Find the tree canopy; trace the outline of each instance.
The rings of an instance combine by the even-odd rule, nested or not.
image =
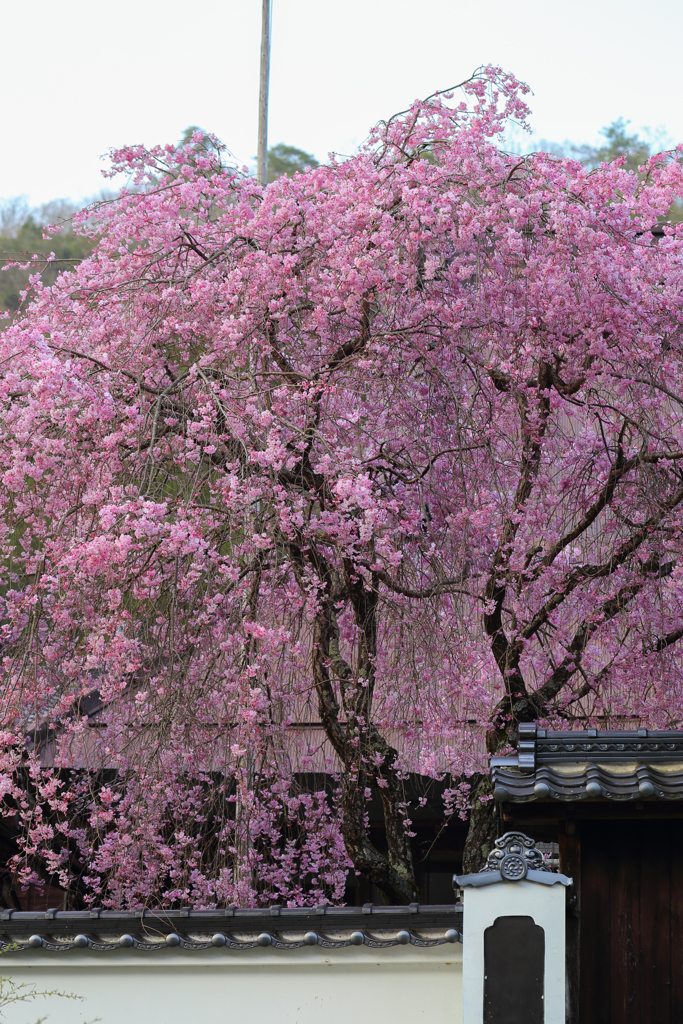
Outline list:
[[[525,120],[525,87],[499,69],[487,67],[451,94],[438,94],[377,126],[356,157],[280,178],[266,187],[221,162],[219,145],[197,132],[182,146],[115,152],[112,167],[130,174],[134,189],[86,211],[75,226],[97,241],[92,256],[39,293],[25,314],[0,335],[0,529],[6,581],[1,593],[5,805],[25,838],[15,869],[27,880],[41,864],[88,902],[113,905],[340,901],[349,866],[367,875],[390,901],[409,903],[416,895],[405,779],[410,772],[448,780],[450,807],[472,808],[473,863],[492,819],[482,771],[486,753],[515,743],[518,722],[624,722],[668,727],[680,720],[683,622],[683,312],[683,241],[674,226],[651,231],[683,190],[680,152],[653,155],[640,175],[617,163],[589,168],[545,153],[511,157],[496,145],[508,119]],[[373,792],[383,801],[386,853],[369,835],[366,804]]]
[[[61,270],[70,269],[92,250],[92,239],[72,232],[70,223],[71,217],[81,207],[66,201],[53,201],[33,210],[23,199],[13,199],[0,204],[0,314],[16,315],[22,303],[22,294],[26,294],[31,276],[39,273],[44,285],[53,284]],[[62,230],[47,243],[44,233],[46,227],[59,223]],[[5,325],[0,319],[0,330]]]
[[[279,143],[268,150],[268,183],[272,182],[284,175],[290,176],[294,173],[304,171],[307,167],[314,168],[319,166],[319,162],[310,154],[298,148],[283,143]]]
[[[598,167],[602,163],[624,158],[624,167],[635,172],[641,165],[645,165],[651,154],[651,147],[649,142],[637,134],[627,134],[628,124],[623,118],[619,118],[600,131],[605,141],[602,146],[576,145],[571,147],[572,152],[584,165],[591,169]]]

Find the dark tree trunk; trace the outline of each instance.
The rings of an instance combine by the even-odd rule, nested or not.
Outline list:
[[[378,851],[368,835],[365,820],[366,802],[364,792],[367,779],[362,773],[357,783],[347,770],[344,781],[343,796],[344,818],[342,832],[347,852],[357,870],[379,889],[385,904],[406,905],[418,900],[418,892],[415,880],[410,839],[405,834],[405,827],[398,808],[398,800],[387,796],[384,790],[380,791],[383,799],[385,826],[389,848],[388,855]],[[395,838],[400,833],[403,841],[397,845]]]
[[[376,590],[370,591],[358,580],[348,580],[347,587],[359,626],[359,649],[355,670],[346,662],[339,651],[339,633],[332,599],[323,601],[314,623],[313,650],[313,676],[318,698],[319,714],[326,733],[343,766],[342,801],[343,812],[342,833],[346,850],[356,869],[378,888],[386,904],[405,905],[418,900],[410,838],[407,834],[402,806],[404,801],[403,785],[394,768],[398,753],[375,728],[371,721],[376,651]],[[376,788],[382,801],[387,849],[386,854],[377,849],[372,841],[366,823],[366,788]]]
[[[468,831],[463,858],[463,873],[476,873],[482,869],[499,833],[496,803],[492,798],[492,787],[489,777],[484,774],[474,777],[471,795],[471,806]]]
[[[490,774],[473,776],[471,794],[469,827],[463,858],[463,871],[471,874],[482,869],[488,855],[500,833],[500,821],[496,803],[493,798],[493,789]],[[524,693],[514,692],[506,694],[499,703],[492,717],[487,734],[487,751],[489,755],[497,755],[511,746],[516,748],[518,741],[518,723],[532,721],[539,717],[539,710],[535,701]]]

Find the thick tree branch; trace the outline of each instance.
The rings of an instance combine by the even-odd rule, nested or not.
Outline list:
[[[654,531],[661,523],[662,519],[683,501],[683,487],[677,490],[668,502],[664,503],[656,515],[650,517],[631,538],[624,542],[610,559],[601,565],[589,564],[578,567],[567,575],[553,595],[533,617],[520,633],[522,639],[527,640],[534,636],[540,627],[547,622],[552,612],[561,605],[578,586],[582,583],[608,577],[624,564],[631,555],[647,540],[652,540]]]
[[[665,460],[676,461],[683,458],[683,451],[644,453],[627,460],[623,459],[623,450],[620,437],[617,458],[597,499],[575,526],[554,544],[549,549],[541,560],[536,575],[545,567],[551,565],[559,553],[588,529],[597,518],[604,508],[610,504],[617,484],[625,476],[636,466],[642,464],[654,464]]]
[[[658,639],[649,650],[658,653],[675,644],[681,639],[683,638],[683,626],[666,634]]]
[[[525,439],[520,474],[513,503],[513,514],[507,517],[504,523],[497,550],[494,556],[485,592],[486,601],[494,607],[484,615],[485,630],[491,641],[491,650],[503,678],[507,694],[526,694],[526,687],[519,668],[521,650],[512,650],[503,627],[503,608],[507,590],[507,564],[509,553],[521,520],[518,514],[524,506],[532,490],[533,482],[538,470],[542,442],[550,409],[549,397],[550,377],[547,363],[541,362],[538,368],[537,392],[538,398],[538,422],[534,428],[530,426],[525,400],[520,397],[519,402],[522,435]]]

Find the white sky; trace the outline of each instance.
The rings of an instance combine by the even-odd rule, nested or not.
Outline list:
[[[600,128],[622,115],[636,128],[661,126],[673,142],[683,140],[683,109],[679,53],[683,32],[683,3],[677,0],[499,0],[335,0],[274,0],[269,141],[297,145],[324,160],[329,150],[351,153],[374,122],[406,107],[414,98],[457,83],[482,63],[495,62],[528,82],[534,92],[532,123],[538,138],[595,142]],[[0,120],[0,198],[24,195],[34,204],[58,197],[83,198],[103,188],[101,156],[111,147],[132,143],[175,142],[187,125],[196,124],[219,135],[241,162],[251,163],[256,149],[261,0],[118,0],[115,4],[81,0],[34,0],[2,4],[2,100]]]

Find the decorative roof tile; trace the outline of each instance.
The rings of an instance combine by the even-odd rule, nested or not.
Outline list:
[[[479,873],[453,876],[454,887],[463,888],[471,887],[479,888],[502,882],[517,882],[526,880],[545,885],[561,884],[567,886],[572,885],[572,879],[560,873],[552,871],[542,854],[536,847],[533,839],[518,831],[512,831],[495,840],[494,848],[489,854],[485,865]]]

